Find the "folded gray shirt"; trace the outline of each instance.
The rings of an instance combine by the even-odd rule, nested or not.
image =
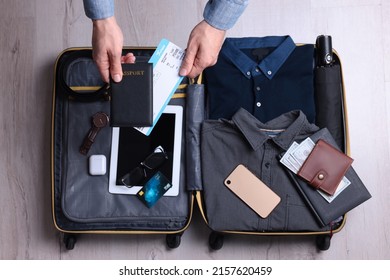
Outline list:
[[[321,228],[310,210],[290,180],[284,166],[280,164],[278,157],[281,153],[285,152],[294,141],[300,142],[319,130],[317,126],[308,122],[303,112],[299,111],[292,111],[282,115],[266,123],[262,123],[248,112],[241,107],[230,121],[225,119],[215,120],[208,120],[203,123],[201,134],[201,158],[202,176],[206,213],[209,225],[213,230],[220,231],[226,230],[267,232],[286,231],[313,231],[330,230],[329,226]],[[223,182],[238,164],[243,164],[276,193],[281,197],[281,201],[266,219],[259,216],[225,186]]]

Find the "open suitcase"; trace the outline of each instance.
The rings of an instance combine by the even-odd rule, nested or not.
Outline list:
[[[53,220],[56,228],[63,233],[63,240],[67,249],[73,249],[75,243],[79,234],[166,234],[167,247],[174,248],[179,246],[182,233],[190,223],[195,199],[192,192],[186,189],[185,171],[177,178],[178,194],[173,196],[162,197],[154,207],[149,209],[134,195],[123,195],[109,192],[109,183],[112,179],[109,171],[113,134],[114,129],[108,125],[100,129],[86,156],[79,151],[86,136],[92,129],[92,116],[103,111],[108,116],[110,112],[109,87],[103,83],[92,59],[92,50],[88,48],[72,48],[64,51],[59,55],[55,65],[55,79],[53,91],[51,155],[52,201]],[[177,127],[174,135],[182,132],[183,136],[175,140],[175,145],[181,150],[175,150],[179,157],[175,167],[184,170],[185,160],[184,128],[185,110],[185,93],[187,89],[187,80],[183,79],[183,83],[179,86],[169,104],[175,108],[182,107],[177,113],[167,114],[166,118],[160,117],[168,124],[174,123]],[[154,52],[154,48],[127,48],[123,53],[132,52],[137,56],[137,61],[147,61]],[[149,140],[140,136],[138,140],[146,143],[138,156],[138,162],[142,161],[149,146],[154,145],[151,141],[157,141],[155,136]],[[179,117],[180,111],[184,120],[181,124],[173,122]],[[118,144],[120,146],[122,134],[126,136],[126,130],[120,130]],[[165,153],[173,153],[173,147],[165,147]],[[97,155],[97,161],[90,163],[91,155]],[[91,175],[91,164],[99,167],[93,167]],[[171,133],[166,131],[159,134]]]
[[[181,236],[190,223],[196,200],[205,222],[210,228],[209,244],[212,249],[221,249],[225,234],[286,235],[307,235],[317,237],[317,247],[322,250],[329,249],[331,236],[342,229],[346,220],[345,214],[327,226],[308,228],[296,226],[293,230],[288,227],[273,229],[269,227],[229,227],[236,222],[222,208],[215,213],[215,205],[221,205],[219,201],[226,201],[229,208],[229,198],[205,191],[208,184],[202,171],[204,162],[201,149],[202,134],[201,130],[208,118],[209,103],[207,79],[188,80],[184,79],[168,105],[182,107],[182,114],[180,156],[180,172],[177,195],[162,197],[156,205],[148,209],[133,195],[113,193],[109,191],[112,169],[96,176],[91,174],[89,157],[95,154],[106,158],[105,166],[111,166],[114,129],[108,126],[101,129],[87,156],[79,152],[80,146],[91,127],[91,118],[98,112],[104,112],[109,116],[109,88],[102,82],[91,57],[91,48],[72,48],[66,50],[59,55],[55,65],[55,81],[53,90],[51,167],[52,183],[52,208],[55,227],[64,234],[64,242],[68,250],[73,248],[79,234],[166,234],[166,241],[169,248],[177,248],[180,244]],[[337,144],[344,153],[349,153],[347,117],[340,59],[334,51],[332,64],[339,69],[337,73],[340,79],[336,84],[338,99],[321,93],[321,100],[316,100],[317,104],[327,103],[329,107],[320,106],[317,110],[324,112],[318,120],[320,127],[327,127],[328,119],[332,122],[329,128]],[[154,48],[144,48],[124,48],[123,53],[132,52],[137,56],[137,61],[147,61],[154,52]],[[234,211],[244,211],[245,205],[241,203],[232,205]],[[149,153],[145,153],[136,160],[140,162]],[[330,107],[332,112],[329,117],[326,113]],[[315,71],[315,60],[313,56],[313,71]],[[219,225],[215,226],[214,220],[219,220]],[[230,218],[230,223],[222,224]],[[250,218],[247,223],[254,222]]]
[[[195,183],[199,188],[195,195],[204,220],[211,230],[209,237],[209,246],[216,250],[222,248],[225,234],[241,234],[270,236],[291,235],[315,236],[318,250],[327,250],[330,246],[331,236],[342,229],[346,221],[346,211],[339,211],[337,216],[327,209],[344,207],[343,202],[354,196],[359,197],[349,210],[355,207],[371,197],[361,181],[351,167],[345,177],[353,178],[352,184],[328,202],[321,198],[315,189],[300,180],[279,163],[281,152],[285,153],[292,141],[292,127],[296,126],[303,113],[299,103],[295,112],[284,111],[277,113],[277,117],[260,122],[253,117],[256,108],[261,106],[257,95],[261,87],[267,86],[267,81],[262,85],[257,85],[255,79],[253,83],[247,83],[242,75],[254,75],[262,70],[265,76],[275,73],[266,69],[271,65],[262,64],[251,73],[246,66],[252,64],[242,54],[255,56],[264,53],[264,45],[289,41],[288,35],[261,38],[232,38],[221,52],[217,64],[203,72],[204,95],[195,95],[187,96],[188,112],[194,108],[193,104],[205,104],[197,107],[199,112],[192,112],[197,131],[190,131],[188,137],[197,139],[188,146],[195,147],[194,158],[199,158],[198,162],[188,163],[194,165],[190,170],[199,170],[198,174],[189,184]],[[304,137],[300,137],[298,133],[294,136],[299,143],[309,136],[315,142],[322,138],[349,155],[348,127],[345,95],[340,58],[328,44],[331,38],[327,36],[319,36],[315,44],[298,44],[295,49],[306,49],[313,54],[306,67],[314,79],[312,96],[306,95],[304,102],[311,98],[313,102],[314,120],[318,127],[309,133],[304,132]],[[250,172],[263,181],[271,190],[280,195],[278,204],[267,217],[261,217],[254,210],[260,206],[255,203],[267,194],[256,194],[249,188],[246,193],[236,193],[247,184],[256,184],[252,179],[251,183],[243,176],[251,176]],[[254,99],[247,110],[235,110],[242,105],[241,99],[248,98],[245,90],[253,93]],[[228,175],[239,165],[243,165],[251,171],[245,175]],[[287,70],[280,68],[281,76],[287,73],[300,72],[298,68]],[[233,115],[223,115],[229,106]],[[305,67],[299,63],[292,61],[293,67]],[[265,206],[273,198],[266,198],[263,202]],[[256,44],[261,45],[260,51],[254,48]],[[260,195],[254,203],[253,195]],[[299,129],[303,129],[304,123],[300,122]],[[271,48],[274,54],[279,49]],[[288,117],[289,126],[284,126]],[[234,185],[234,179],[237,183],[229,189],[229,184]],[[276,101],[283,104],[283,98]],[[292,56],[288,58],[292,60],[298,56]],[[210,98],[211,93],[217,96]],[[268,93],[276,94],[275,90]],[[272,84],[273,89],[278,86]]]

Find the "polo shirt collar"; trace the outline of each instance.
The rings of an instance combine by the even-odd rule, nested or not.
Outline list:
[[[241,38],[226,38],[220,53],[227,58],[241,71],[243,75],[249,79],[253,76],[261,75],[261,73],[269,79],[273,78],[295,48],[295,44],[290,36],[266,36],[268,37],[257,38],[253,37]],[[275,50],[262,60],[258,64],[244,53],[242,49],[266,48],[267,47],[276,47]]]
[[[254,150],[258,149],[268,140],[272,141],[284,150],[287,150],[293,142],[297,135],[304,134],[311,134],[318,130],[317,126],[309,123],[303,112],[298,110],[288,112],[264,124],[243,108],[240,108],[232,118],[233,122],[249,143]],[[280,130],[281,132],[273,137],[269,136],[266,130],[271,131]]]

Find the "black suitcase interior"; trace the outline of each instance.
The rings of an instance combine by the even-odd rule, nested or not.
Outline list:
[[[180,174],[178,196],[162,197],[154,207],[148,208],[134,195],[113,194],[108,191],[109,169],[105,174],[97,176],[90,176],[88,168],[88,161],[91,155],[105,156],[107,166],[110,166],[111,143],[113,128],[108,125],[100,129],[88,154],[84,155],[79,151],[84,139],[91,128],[91,117],[100,112],[110,115],[110,104],[109,87],[103,83],[92,59],[92,50],[87,48],[79,49],[73,48],[66,50],[59,55],[55,67],[56,77],[53,90],[52,131],[52,200],[53,218],[56,228],[64,233],[64,241],[67,248],[72,249],[77,239],[77,235],[83,233],[135,233],[139,234],[150,233],[167,234],[167,243],[169,247],[179,246],[181,234],[189,224],[191,219],[194,200],[192,193],[186,186],[185,171]],[[168,105],[182,106],[184,113],[185,103],[184,95],[187,88],[186,80],[181,84]],[[138,61],[147,61],[153,53],[154,48],[133,48],[124,50],[124,53],[131,51],[136,55]],[[184,171],[185,151],[185,143],[181,144],[180,169]],[[155,137],[150,140],[138,135],[138,141],[146,140],[146,145],[152,145]],[[119,138],[126,136],[126,128],[121,129]],[[182,141],[185,142],[184,131],[182,128]],[[170,124],[171,120],[167,119],[165,123]],[[159,134],[169,133],[164,131]]]

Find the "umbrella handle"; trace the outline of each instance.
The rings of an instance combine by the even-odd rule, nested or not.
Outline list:
[[[321,35],[316,38],[317,57],[317,66],[324,67],[328,67],[332,65],[333,61],[332,39],[332,37],[328,35]]]

